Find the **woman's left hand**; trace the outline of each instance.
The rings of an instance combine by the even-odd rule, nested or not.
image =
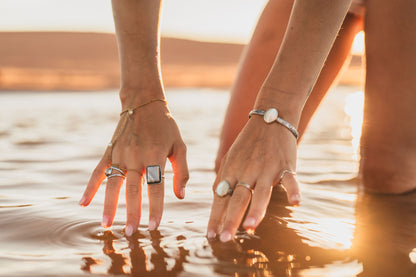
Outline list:
[[[207,237],[211,239],[218,235],[222,242],[232,240],[242,220],[251,200],[251,204],[243,224],[245,230],[254,230],[262,220],[269,203],[273,186],[282,185],[286,191],[290,205],[298,205],[300,201],[300,195],[299,186],[294,174],[286,174],[296,172],[296,155],[297,141],[291,132],[283,126],[275,122],[271,123],[265,123],[262,116],[253,115],[241,132],[228,152],[223,158],[213,187],[214,197],[207,233]],[[216,192],[217,187],[222,181],[226,181],[230,186],[232,193],[221,197]]]

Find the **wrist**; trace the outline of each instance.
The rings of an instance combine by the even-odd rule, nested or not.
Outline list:
[[[279,113],[279,116],[289,122],[296,127],[298,125],[302,111],[305,100],[301,95],[269,87],[262,87],[255,102],[254,109],[262,110],[266,111],[271,108],[277,109]]]
[[[151,85],[147,84],[143,86],[122,86],[119,93],[120,100],[121,102],[122,110],[134,107],[149,101],[153,99],[165,99],[165,95],[161,84],[155,85]]]

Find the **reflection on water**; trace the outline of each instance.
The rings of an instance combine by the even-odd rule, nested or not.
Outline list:
[[[355,89],[336,88],[323,105],[312,124],[300,148],[298,174],[304,199],[302,205],[295,208],[287,206],[285,194],[276,187],[265,218],[255,234],[249,235],[240,230],[234,242],[223,244],[217,241],[206,241],[205,232],[212,197],[210,187],[215,176],[212,169],[223,112],[229,95],[221,91],[185,90],[168,91],[172,112],[177,119],[188,148],[191,177],[185,201],[177,201],[172,192],[171,183],[172,171],[168,167],[166,175],[165,213],[159,231],[147,231],[147,196],[144,194],[142,224],[134,237],[126,238],[124,234],[125,200],[121,199],[114,226],[107,230],[100,227],[104,187],[100,189],[91,206],[85,209],[77,205],[81,192],[111,133],[118,116],[117,96],[114,92],[88,93],[1,94],[0,100],[3,104],[0,116],[9,120],[0,122],[0,236],[0,276],[86,276],[90,275],[173,276],[343,276],[416,276],[416,192],[400,196],[382,196],[357,193],[354,179],[357,167],[355,140],[360,108],[355,113],[351,107],[359,107],[360,96],[354,93]]]

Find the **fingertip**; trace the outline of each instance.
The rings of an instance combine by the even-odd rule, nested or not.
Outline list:
[[[159,224],[155,221],[157,220],[151,219],[149,222],[149,226],[148,224],[149,231],[153,231],[157,229],[158,225]]]
[[[86,197],[84,194],[78,203],[80,206],[84,207],[88,206],[89,202],[87,197]]]
[[[180,191],[175,191],[175,194],[177,198],[182,200],[183,199],[185,198],[185,189],[184,187],[180,189],[178,190]]]
[[[289,204],[293,206],[298,206],[300,204],[301,200],[301,195],[299,194],[293,194],[295,195],[291,195],[289,199]]]
[[[175,196],[179,199],[184,199],[185,195],[185,192],[186,184],[189,178],[188,175],[184,176],[177,176],[180,174],[176,174],[174,177],[174,190]]]
[[[102,227],[107,228],[111,226],[112,225],[112,221],[109,217],[104,215],[102,221]]]
[[[135,230],[133,226],[131,225],[127,225],[125,229],[125,234],[126,236],[130,236],[134,234]]]
[[[220,236],[220,241],[223,242],[227,242],[232,240],[232,234],[228,231],[223,231]]]
[[[257,220],[253,217],[247,217],[244,222],[243,224],[243,228],[247,230],[251,230],[256,228],[257,226]]]
[[[216,235],[217,235],[215,231],[211,230],[210,229],[207,233],[207,238],[210,240],[215,239]]]

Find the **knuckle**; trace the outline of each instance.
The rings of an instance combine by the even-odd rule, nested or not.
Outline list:
[[[184,153],[188,152],[187,151],[187,147],[186,144],[182,141],[178,144],[177,149],[178,151]]]
[[[232,196],[233,203],[234,202],[240,204],[244,202],[245,202],[246,198],[245,196],[244,196],[240,193],[234,193]]]
[[[255,193],[257,193],[263,195],[270,194],[270,193],[272,189],[272,187],[268,185],[267,186],[263,185],[259,186],[258,185],[255,189]]]
[[[148,192],[149,196],[154,197],[163,197],[163,195],[164,191],[162,186],[158,185],[153,185],[149,188]]]
[[[136,195],[139,194],[140,190],[139,187],[140,186],[135,183],[127,183],[126,186],[126,190],[128,194],[132,194]]]
[[[93,170],[91,177],[92,175],[92,178],[98,178],[103,172],[103,167],[99,165]]]
[[[190,177],[188,172],[184,173],[181,177],[181,180],[185,183],[188,181]]]

